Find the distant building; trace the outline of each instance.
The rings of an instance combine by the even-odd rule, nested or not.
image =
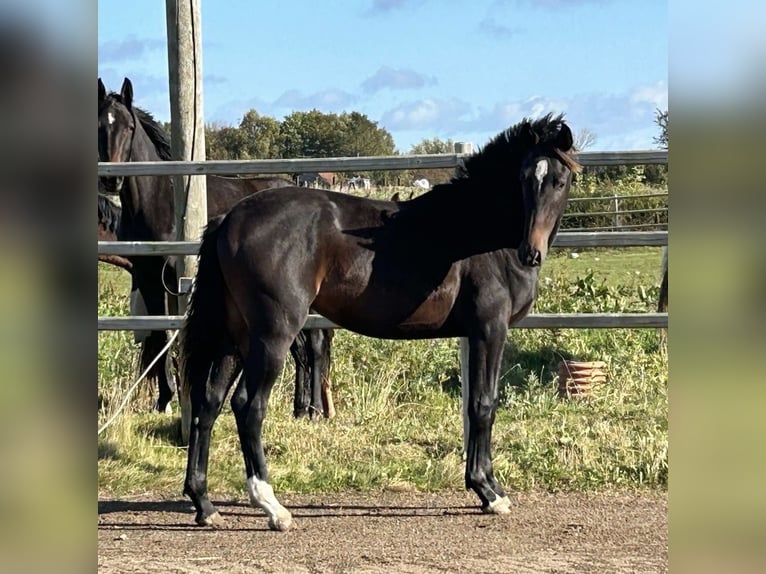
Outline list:
[[[454,153],[459,154],[473,154],[473,146],[472,142],[454,142]]]

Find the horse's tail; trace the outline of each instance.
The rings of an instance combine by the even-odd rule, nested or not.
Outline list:
[[[663,253],[662,267],[661,271],[662,277],[660,288],[660,292],[658,300],[658,305],[657,312],[668,312],[668,247],[666,246]]]
[[[184,323],[179,336],[180,366],[180,381],[179,398],[181,409],[181,433],[183,442],[187,443],[191,425],[190,397],[192,388],[198,388],[206,385],[211,366],[218,348],[213,342],[222,340],[225,336],[225,305],[224,301],[225,287],[219,263],[217,244],[219,229],[223,215],[209,222],[203,235],[198,258],[198,267]]]

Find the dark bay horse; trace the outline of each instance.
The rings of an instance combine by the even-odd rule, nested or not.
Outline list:
[[[125,77],[120,93],[108,93],[100,77],[98,83],[98,159],[103,162],[156,161],[171,159],[169,141],[161,126],[146,112],[133,105],[133,90],[131,81]],[[122,208],[121,224],[122,231],[121,240],[158,241],[176,240],[172,179],[165,176],[137,176],[133,177],[101,178],[101,183],[108,192],[119,192]],[[319,413],[330,414],[333,405],[325,405],[323,399],[323,385],[327,386],[332,330],[298,332],[291,351],[296,362],[296,385],[294,411],[296,416],[308,415],[312,418]],[[177,307],[174,296],[166,299],[166,285],[175,290],[177,283],[174,269],[175,257],[140,256],[127,258],[132,268],[134,286],[141,294],[148,315],[175,314]],[[242,198],[268,188],[292,186],[292,181],[277,177],[235,178],[208,175],[206,180],[208,214],[211,219],[225,213]],[[167,370],[167,361],[158,361],[148,378],[158,384],[159,393],[156,410],[165,411],[175,391],[175,385]],[[140,369],[144,370],[167,343],[167,333],[162,330],[148,333],[142,345]]]
[[[528,313],[536,298],[539,270],[556,235],[577,164],[574,158],[572,132],[561,116],[547,116],[537,120],[525,119],[492,139],[483,150],[468,157],[451,181],[409,201],[393,202],[362,198],[321,190],[291,189],[268,190],[243,200],[215,227],[206,230],[201,247],[195,288],[181,336],[182,360],[181,393],[191,394],[192,421],[184,490],[195,506],[198,525],[217,525],[222,519],[207,496],[207,467],[211,431],[240,361],[245,371],[231,398],[243,454],[250,502],[266,511],[271,529],[286,530],[292,526],[292,514],[279,503],[268,480],[261,431],[270,393],[292,339],[300,331],[310,307],[343,327],[367,336],[395,339],[467,337],[469,342],[468,417],[468,439],[465,484],[479,496],[484,512],[509,513],[511,503],[492,472],[491,433],[498,401],[498,377],[507,330]]]

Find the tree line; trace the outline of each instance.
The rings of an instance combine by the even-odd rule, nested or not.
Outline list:
[[[224,126],[217,124],[207,124],[205,130],[207,160],[273,159],[376,156],[398,155],[392,134],[360,112],[326,113],[317,110],[293,112],[280,121],[251,109],[242,118],[238,126]],[[451,169],[434,169],[411,171],[374,171],[351,174],[339,174],[342,180],[357,175],[370,178],[374,185],[410,185],[412,180],[425,177],[434,183],[446,181],[453,175]],[[424,140],[408,149],[407,154],[454,153],[454,141],[434,138]]]

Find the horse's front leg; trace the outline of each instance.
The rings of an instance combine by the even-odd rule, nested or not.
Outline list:
[[[481,500],[483,511],[491,513],[508,513],[510,509],[510,502],[503,489],[494,477],[491,456],[491,437],[498,401],[498,378],[507,329],[504,324],[497,322],[483,326],[478,333],[469,336],[469,381],[467,413],[469,422],[465,477],[466,487],[474,490]]]

